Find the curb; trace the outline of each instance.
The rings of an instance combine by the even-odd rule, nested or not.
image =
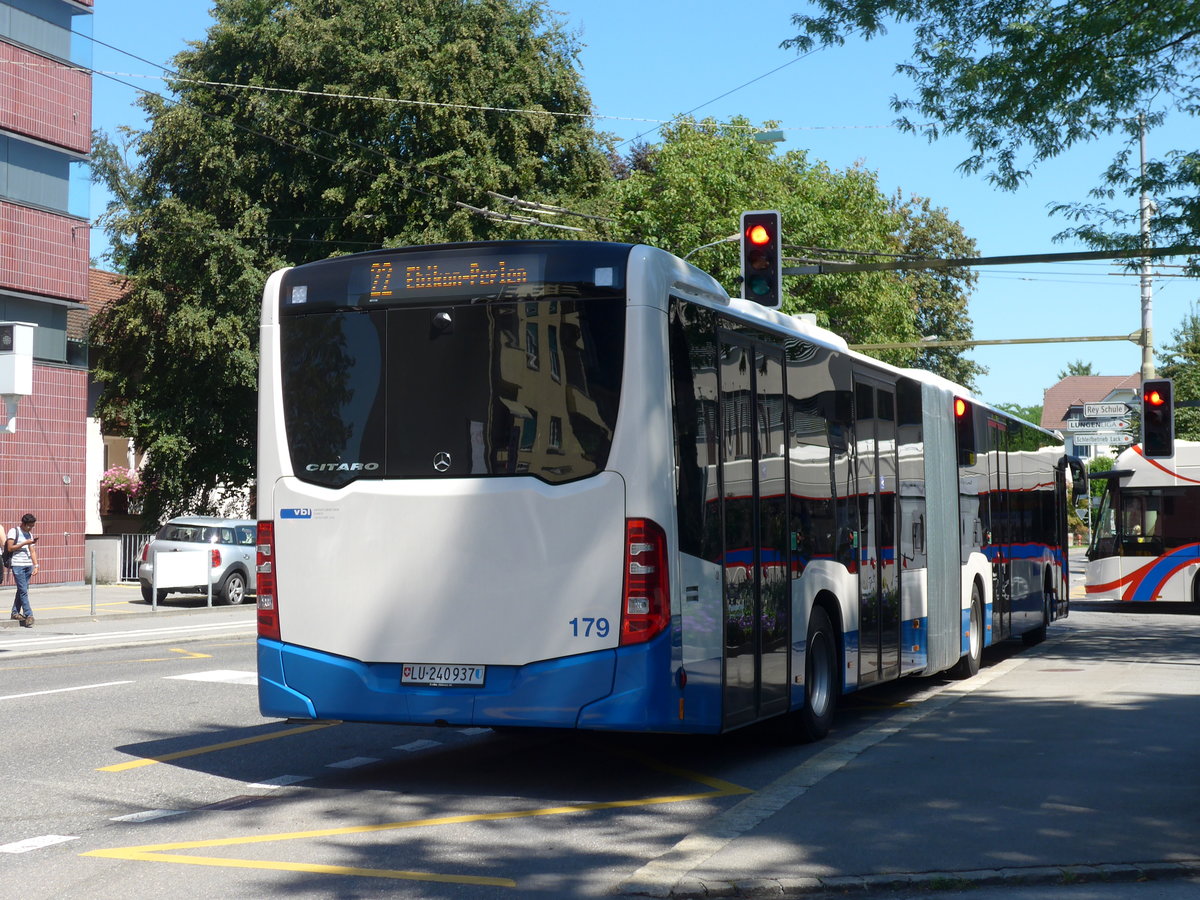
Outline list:
[[[1123,883],[1164,880],[1200,876],[1200,858],[1187,860],[1105,864],[1089,864],[955,871],[846,876],[800,876],[789,878],[765,878],[730,881],[710,881],[688,876],[664,891],[662,886],[626,889],[621,896],[644,896],[677,898],[681,900],[705,900],[709,898],[815,898],[853,893],[860,896],[907,889],[936,892],[1000,885],[1054,885],[1059,886],[1094,883]]]
[[[190,608],[168,607],[160,606],[157,612],[147,606],[144,610],[137,609],[129,611],[99,613],[94,616],[89,613],[72,616],[39,615],[34,608],[35,628],[49,629],[54,626],[107,621],[117,622],[187,615],[196,615],[213,612],[255,608],[255,603],[249,602],[237,606],[215,605],[211,608],[204,606]],[[0,629],[19,628],[21,623],[10,618],[5,618],[0,621]]]

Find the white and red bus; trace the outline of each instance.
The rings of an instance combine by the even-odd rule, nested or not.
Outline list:
[[[640,245],[544,241],[413,247],[339,257],[276,272],[266,285],[262,310],[258,459],[260,708],[268,716],[377,722],[718,733],[772,717],[789,716],[798,735],[815,740],[828,731],[839,694],[904,676],[978,669],[982,647],[1018,634],[1033,642],[1067,609],[1065,456],[1059,437],[974,400],[965,389],[923,371],[897,369],[855,352],[831,332],[727,294],[713,278],[666,252]]]
[[[1138,445],[1120,452],[1111,471],[1094,473],[1092,477],[1107,481],[1092,523],[1085,588],[1087,598],[1138,601],[1200,602],[1200,443],[1176,439],[1173,458],[1147,459]]]

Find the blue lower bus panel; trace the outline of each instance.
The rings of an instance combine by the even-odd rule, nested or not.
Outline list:
[[[454,686],[434,687],[401,684],[401,663],[365,663],[264,639],[258,640],[259,700],[262,714],[269,717],[326,719],[365,722],[443,725],[562,727],[632,730],[678,730],[679,723],[670,719],[675,702],[669,695],[670,678],[664,674],[649,678],[649,672],[669,673],[669,644],[659,640],[644,646],[605,651],[535,663],[523,667],[489,666],[483,687]],[[659,684],[657,692],[648,686]]]

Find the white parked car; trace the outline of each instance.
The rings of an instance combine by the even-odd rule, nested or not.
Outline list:
[[[152,601],[155,561],[159,554],[208,548],[214,599],[226,604],[240,604],[255,592],[256,522],[252,520],[230,519],[199,516],[172,518],[160,528],[154,537],[144,548],[139,567],[139,578],[143,599],[148,603]],[[208,585],[202,584],[159,587],[157,600],[161,602],[168,593],[207,594]]]

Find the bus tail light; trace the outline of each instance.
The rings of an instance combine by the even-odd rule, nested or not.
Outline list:
[[[277,607],[276,580],[274,569],[274,521],[258,521],[257,530],[256,575],[258,637],[279,641],[281,636]]]
[[[620,644],[625,645],[646,642],[663,631],[670,620],[666,539],[664,530],[653,521],[646,519],[628,519],[626,525],[626,545]]]

